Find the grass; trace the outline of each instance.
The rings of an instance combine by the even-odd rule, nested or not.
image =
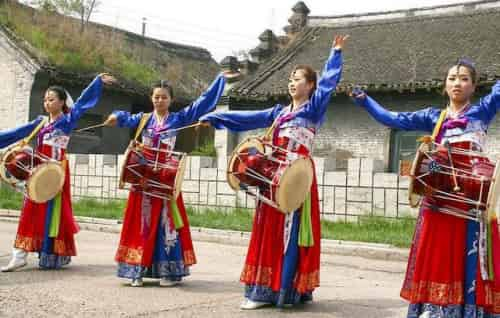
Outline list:
[[[416,219],[410,218],[391,219],[380,217],[375,217],[367,216],[365,217],[360,217],[358,222],[338,222],[322,221],[322,237],[327,238],[350,241],[357,241],[390,244],[399,247],[409,247],[411,244]]]
[[[83,198],[73,202],[73,210],[74,214],[78,216],[91,217],[95,217],[109,219],[122,219],[126,203],[126,201],[122,200],[108,200],[102,201],[90,198]]]
[[[393,219],[366,216],[368,217],[360,217],[358,222],[334,222],[322,220],[322,238],[350,241],[357,241],[389,244],[399,247],[410,247],[416,220],[409,218]],[[240,231],[251,231],[253,219],[253,210],[240,208],[232,209],[212,208],[198,209],[187,207],[187,212],[191,226]],[[122,219],[126,201],[122,200],[108,200],[102,201],[89,198],[73,201],[73,210],[75,215],[80,216],[113,219]],[[4,186],[0,186],[0,209],[21,209],[22,195]]]
[[[187,212],[191,226],[212,228],[219,229],[241,231],[250,231],[252,226],[253,217],[253,213],[251,210],[238,208],[230,210],[217,208],[213,209],[207,208],[198,211],[192,207],[187,207]]]
[[[0,185],[0,208],[3,209],[20,209],[22,204],[23,196],[21,193],[16,192],[12,190],[8,187],[3,185]]]
[[[127,80],[149,86],[152,81],[161,77],[160,72],[148,64],[137,62],[140,58],[139,53],[130,46],[120,33],[104,34],[94,27],[89,26],[87,31],[81,33],[79,24],[71,20],[49,12],[39,11],[30,12],[14,4],[0,4],[0,24],[9,28],[19,37],[25,40],[44,55],[50,64],[66,71],[73,72],[84,72],[91,73],[107,71],[119,76]]]

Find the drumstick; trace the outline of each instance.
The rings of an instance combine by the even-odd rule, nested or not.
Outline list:
[[[164,131],[159,134],[171,133],[169,132],[174,132],[189,128],[196,127],[202,125],[202,122],[198,122],[185,126],[174,129],[167,129]]]
[[[95,128],[106,126],[105,122],[100,124],[94,125],[83,128],[76,130],[76,132],[81,132],[87,130],[89,130]]]
[[[453,163],[451,152],[451,147],[449,143],[449,141],[445,141],[444,144],[445,148],[446,147],[450,164],[451,168],[452,178],[453,178],[454,186],[453,191],[456,192],[460,191],[460,187],[458,186],[457,177],[456,179],[455,169]]]

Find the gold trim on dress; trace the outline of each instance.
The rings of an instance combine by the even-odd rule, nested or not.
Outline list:
[[[197,263],[196,257],[194,251],[192,250],[187,250],[189,251],[184,251],[183,256],[184,260],[184,264],[187,266],[189,266]]]
[[[142,261],[143,252],[143,248],[136,249],[127,247],[127,246],[120,245],[118,249],[116,254],[115,259],[118,262],[123,262],[129,264],[136,265],[140,265]]]
[[[464,302],[464,297],[463,282],[461,281],[450,283],[440,283],[428,281],[421,281],[419,282],[412,282],[411,288],[407,289],[402,289],[400,294],[402,298],[406,299],[412,303],[429,302],[437,305],[460,304]]]
[[[76,256],[76,250],[74,244],[72,245],[74,246],[67,246],[65,242],[61,240],[56,240],[58,239],[54,240],[54,254],[60,255],[63,256]]]
[[[260,285],[271,286],[272,278],[272,267],[267,267],[251,265],[246,264],[242,272],[240,277],[240,281],[247,284],[256,284]]]
[[[42,239],[40,238],[35,238],[18,235],[17,235],[15,240],[14,247],[20,249],[24,250],[28,252],[35,252],[41,250],[42,243]]]
[[[295,287],[298,293],[306,293],[306,292],[314,290],[315,288],[319,286],[319,272],[317,269],[316,271],[309,273],[301,273],[297,272],[295,279]]]

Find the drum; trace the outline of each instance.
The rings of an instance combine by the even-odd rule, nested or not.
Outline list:
[[[52,159],[42,154],[34,152],[30,146],[22,144],[16,144],[5,151],[0,159],[0,178],[11,187],[16,190],[23,192],[29,199],[37,203],[42,203],[52,199],[60,192],[64,184],[65,178],[65,173],[64,169],[59,161]]]
[[[125,188],[125,184],[130,184],[133,190],[142,192],[147,195],[163,199],[176,199],[181,191],[186,163],[186,155],[183,153],[171,151],[165,149],[148,147],[142,144],[132,141],[127,150],[121,172],[119,186],[120,189]]]
[[[471,150],[470,143],[465,142],[451,144],[447,147],[440,145],[435,145],[424,143],[420,145],[411,169],[411,178],[409,186],[409,202],[412,207],[416,207],[419,203],[422,196],[430,198],[427,203],[461,217],[478,220],[483,216],[484,212],[495,207],[500,188],[497,183],[499,173],[498,164],[489,160],[484,154]]]
[[[300,156],[294,153],[289,153],[284,149],[275,146],[256,137],[250,137],[245,140],[236,147],[229,161],[228,166],[227,178],[229,184],[235,191],[242,190],[285,213],[289,213],[297,209],[303,204],[310,189],[313,179],[313,165],[311,159],[305,156]]]

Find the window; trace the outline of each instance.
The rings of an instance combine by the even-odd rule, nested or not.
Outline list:
[[[390,140],[390,158],[389,163],[390,171],[402,175],[409,175],[412,163],[419,143],[417,139],[422,136],[429,134],[421,131],[412,131],[392,130]]]

